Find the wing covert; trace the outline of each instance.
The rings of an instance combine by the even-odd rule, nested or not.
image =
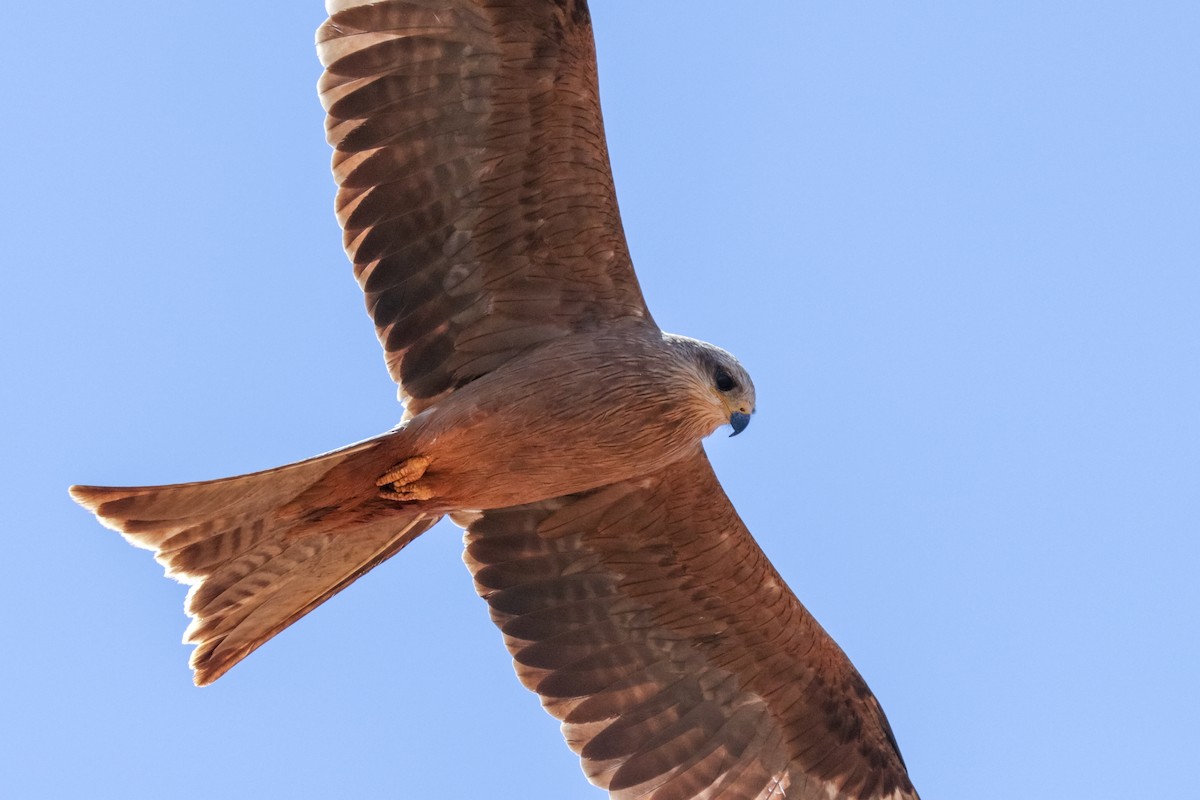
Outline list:
[[[540,695],[547,710],[563,722],[563,733],[593,782],[620,799],[689,800],[696,798],[787,798],[798,800],[917,800],[882,709],[846,656],[792,594],[747,531],[721,489],[701,449],[694,457],[646,480],[612,485],[590,493],[476,515],[467,522],[465,559],[504,636],[523,684]]]
[[[317,32],[318,51],[325,70],[319,85],[338,188],[336,205],[346,247],[385,352],[386,361],[411,414],[541,342],[618,318],[650,319],[634,275],[619,215],[601,119],[590,17],[584,0],[509,2],[505,0],[328,0],[329,18]]]

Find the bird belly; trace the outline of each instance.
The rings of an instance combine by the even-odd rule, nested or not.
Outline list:
[[[405,456],[422,456],[430,460],[422,480],[433,493],[428,507],[443,511],[508,507],[571,494],[656,472],[693,451],[706,431],[699,431],[685,408],[681,408],[655,348],[625,349],[619,359],[608,353],[583,350],[552,359],[543,354],[469,384],[411,420],[403,438],[408,441]]]

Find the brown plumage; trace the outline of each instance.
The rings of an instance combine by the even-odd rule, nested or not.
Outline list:
[[[73,497],[133,543],[152,550],[170,574],[193,585],[187,599],[196,682],[205,684],[448,514],[466,529],[466,562],[513,656],[519,677],[557,718],[590,779],[616,798],[792,798],[798,800],[912,800],[916,798],[885,716],[859,674],[768,563],[721,489],[699,443],[723,423],[742,429],[754,408],[754,385],[734,357],[712,345],[659,331],[645,307],[625,244],[604,140],[589,12],[584,0],[328,0],[329,19],[316,34],[325,73],[320,82],[346,247],[407,411],[399,428],[357,445],[275,470],[202,483],[136,488],[71,487]]]

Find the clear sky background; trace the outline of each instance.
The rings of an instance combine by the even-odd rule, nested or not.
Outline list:
[[[664,327],[717,342],[740,356],[758,384],[759,412],[746,435],[709,441],[717,471],[744,518],[794,590],[847,651],[882,701],[924,799],[1177,797],[1194,790],[1200,725],[1200,4],[1193,2],[597,2],[593,4],[609,139],[629,241],[652,312]],[[439,527],[203,690],[192,687],[182,635],[184,588],[67,499],[68,483],[144,484],[213,478],[296,460],[390,428],[401,415],[336,230],[313,43],[321,2],[26,3],[9,16],[3,62],[3,266],[0,276],[3,417],[0,708],[0,792],[11,798],[598,798],[534,696],[523,689],[464,567],[457,528]]]

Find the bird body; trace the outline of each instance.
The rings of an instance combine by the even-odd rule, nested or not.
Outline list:
[[[590,14],[583,0],[327,0],[330,16],[316,37],[325,72],[319,86],[339,189],[336,206],[345,244],[406,411],[397,428],[346,448],[271,470],[213,481],[150,487],[72,486],[72,497],[191,586],[186,603],[196,683],[209,684],[262,644],[449,515],[465,532],[465,561],[512,655],[518,676],[557,718],[590,779],[620,800],[768,800],[917,800],[886,717],[861,676],[774,570],[721,489],[700,443],[725,423],[740,433],[756,408],[753,382],[735,357],[713,345],[659,330],[641,296],[621,228],[601,122]]]
[[[695,452],[700,440],[737,413],[753,412],[753,385],[731,354],[698,340],[663,333],[650,324],[629,322],[556,339],[514,359],[402,422],[396,429],[324,456],[254,474],[198,483],[153,487],[72,487],[72,495],[136,544],[154,549],[172,574],[204,583],[187,602],[198,621],[189,631],[189,640],[199,642],[197,682],[209,683],[262,643],[265,637],[235,648],[215,648],[222,657],[213,661],[206,654],[212,632],[225,633],[223,626],[200,621],[205,614],[225,623],[227,617],[203,603],[229,589],[223,566],[242,587],[259,586],[242,572],[262,570],[256,559],[232,561],[251,545],[261,549],[270,536],[284,544],[320,540],[321,549],[303,558],[320,577],[291,603],[275,603],[270,625],[256,625],[254,631],[269,638],[365,567],[372,566],[377,546],[366,546],[357,564],[343,562],[338,539],[353,542],[359,530],[391,525],[406,532],[426,530],[442,516],[535,503],[657,473]],[[394,468],[417,460],[421,466],[401,484],[412,497],[390,490]],[[736,389],[721,393],[713,384],[713,372],[737,375]],[[322,563],[336,554],[337,570],[325,571]],[[207,572],[195,572],[197,562],[211,567]],[[187,543],[183,555],[167,556]]]
[[[648,325],[627,323],[556,339],[484,376],[410,419],[386,448],[400,460],[417,454],[431,459],[422,481],[429,482],[434,497],[415,506],[438,514],[463,509],[490,509],[540,501],[658,472],[686,455],[734,413],[749,413],[754,409],[753,385],[743,376],[736,397],[722,398],[713,385],[711,360],[719,359],[744,376],[731,355],[697,340],[668,335]]]

